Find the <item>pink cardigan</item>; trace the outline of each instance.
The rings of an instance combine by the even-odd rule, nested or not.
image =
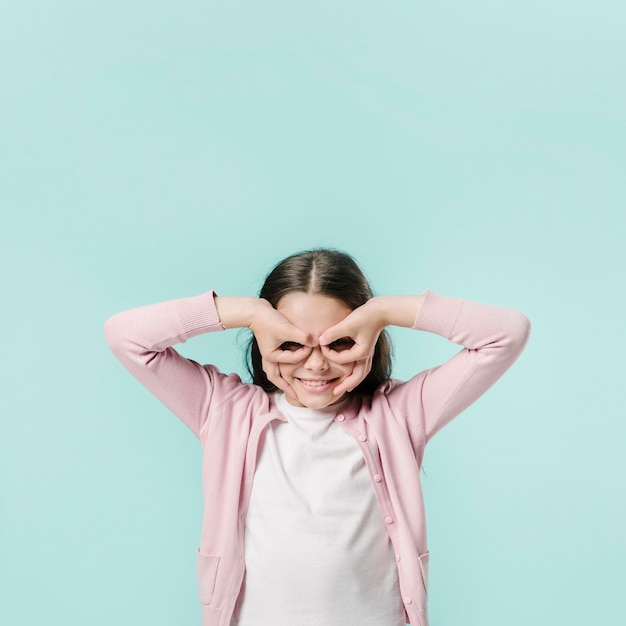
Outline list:
[[[197,553],[197,573],[203,626],[229,626],[245,573],[244,526],[261,433],[271,420],[286,420],[276,407],[273,395],[254,385],[242,382],[236,374],[225,375],[212,365],[202,365],[181,356],[171,347],[199,334],[223,330],[211,292],[200,295],[146,306],[113,315],[105,324],[106,341],[123,365],[193,431],[203,447],[203,474],[204,512],[200,543]],[[515,361],[527,343],[531,327],[528,318],[516,310],[444,296],[425,290],[423,304],[411,328],[440,335],[464,347],[445,363],[422,372],[407,381],[389,380],[370,397],[354,395],[348,407],[334,419],[352,436],[361,449],[371,477],[374,490],[396,554],[400,588],[409,624],[427,626],[428,552],[420,472],[425,446],[432,436],[490,388]]]

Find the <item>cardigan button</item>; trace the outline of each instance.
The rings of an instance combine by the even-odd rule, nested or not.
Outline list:
[[[367,437],[363,434],[362,434],[358,436],[359,441],[363,442],[367,441]]]
[[[343,414],[339,414],[335,419],[339,422],[343,422],[345,420],[345,416]]]
[[[397,553],[395,557],[397,562],[400,562],[401,560],[401,556],[402,555],[398,554]]]
[[[412,604],[412,599],[410,597],[406,597],[404,598],[404,602],[407,606],[408,605]]]
[[[384,518],[384,522],[387,524],[392,524],[393,522],[393,518],[389,516],[388,516]]]
[[[382,476],[380,474],[376,474],[373,476],[373,480],[376,482],[380,483],[382,480]]]

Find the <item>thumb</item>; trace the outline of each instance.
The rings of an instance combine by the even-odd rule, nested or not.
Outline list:
[[[326,330],[319,337],[319,345],[327,346],[337,340],[350,335],[349,330],[346,324],[342,321]]]
[[[310,332],[305,331],[291,324],[290,323],[289,334],[290,340],[295,341],[303,345],[313,347],[317,345],[317,341]]]

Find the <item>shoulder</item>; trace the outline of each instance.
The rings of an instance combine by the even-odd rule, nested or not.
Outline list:
[[[414,375],[408,380],[403,380],[392,378],[385,381],[379,385],[373,395],[373,401],[380,401],[388,402],[393,404],[401,402],[407,398],[412,398],[418,393],[429,370],[424,370]]]
[[[212,410],[220,410],[225,405],[237,408],[242,408],[254,404],[257,408],[266,407],[269,409],[273,402],[273,394],[266,391],[259,386],[251,382],[244,382],[238,373],[233,372],[229,373],[224,373],[216,366],[212,364],[206,364],[202,366],[212,385],[214,390],[214,398]]]
[[[420,397],[423,380],[428,371],[423,371],[406,381],[393,378],[386,380],[377,387],[373,394],[369,395],[364,394],[359,396],[359,405],[361,410],[368,409],[373,411],[380,410],[390,411],[406,417],[409,409],[415,410],[419,403],[415,401]]]

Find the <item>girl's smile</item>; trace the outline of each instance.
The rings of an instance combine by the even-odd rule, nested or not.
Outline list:
[[[308,379],[296,378],[297,382],[301,385],[308,391],[312,393],[320,393],[328,390],[333,384],[339,380],[338,378],[328,379]]]

